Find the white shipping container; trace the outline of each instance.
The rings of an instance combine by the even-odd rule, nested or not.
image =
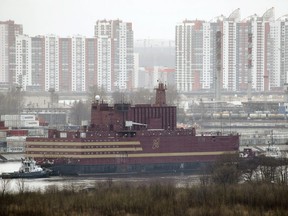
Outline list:
[[[26,136],[10,136],[12,137],[7,137],[7,143],[11,143],[16,142],[24,143],[26,140]]]
[[[21,115],[20,117],[20,121],[21,120],[27,121],[25,120],[31,121],[35,121],[36,118],[35,115]]]
[[[30,129],[29,128],[28,133],[29,135],[27,136],[44,136],[45,134],[45,129],[44,128],[36,127],[37,128]]]
[[[60,138],[67,138],[67,133],[65,132],[61,132],[60,134]]]
[[[82,126],[88,126],[89,125],[89,121],[87,120],[82,120],[81,123]]]
[[[6,138],[0,138],[0,143],[6,142],[7,141]]]
[[[7,152],[24,152],[25,151],[24,147],[18,146],[14,147],[7,147]]]
[[[6,128],[7,127],[39,127],[39,121],[37,120],[27,121],[29,120],[5,120],[4,124]]]
[[[1,121],[5,121],[6,119],[6,115],[1,115]]]
[[[20,116],[18,115],[8,115],[8,119],[10,120],[19,121],[20,120]]]
[[[24,121],[23,124],[24,127],[39,127],[39,121]]]
[[[7,127],[20,127],[21,126],[20,121],[16,120],[5,120],[4,124],[6,128]]]
[[[18,115],[2,115],[1,118],[2,121],[11,120],[20,120],[20,116]]]
[[[6,136],[6,131],[0,131],[0,138],[5,138]]]

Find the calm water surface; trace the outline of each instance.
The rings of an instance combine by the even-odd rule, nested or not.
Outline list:
[[[135,183],[140,184],[147,184],[155,182],[169,182],[176,185],[177,187],[181,187],[190,186],[199,183],[199,176],[195,175],[184,175],[178,174],[176,175],[155,176],[127,177],[103,177],[99,176],[95,177],[61,177],[61,176],[45,178],[29,179],[9,179],[8,188],[8,192],[15,192],[19,191],[20,183],[24,186],[25,190],[34,191],[40,190],[43,191],[48,188],[52,186],[56,186],[60,188],[68,187],[68,189],[71,185],[82,188],[90,188],[100,183],[111,182]],[[18,171],[21,165],[21,162],[5,162],[0,164],[0,175],[4,172],[11,172]],[[0,191],[4,180],[0,178]]]

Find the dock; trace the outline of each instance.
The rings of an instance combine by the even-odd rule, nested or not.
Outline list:
[[[24,158],[24,152],[19,152],[15,153],[0,153],[0,162],[16,161],[21,161],[21,158]]]

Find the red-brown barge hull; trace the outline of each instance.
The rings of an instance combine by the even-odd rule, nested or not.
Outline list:
[[[28,155],[33,157],[39,164],[44,165],[51,164],[51,169],[62,174],[72,174],[77,175],[99,173],[127,173],[131,172],[135,173],[152,172],[162,172],[189,171],[199,169],[201,164],[213,161],[220,155],[228,153],[234,153],[238,151],[239,145],[239,135],[215,136],[197,136],[193,135],[193,130],[180,130],[178,131],[139,131],[135,132],[134,137],[117,137],[117,133],[110,133],[110,138],[105,138],[98,136],[98,139],[80,138],[71,140],[62,138],[55,139],[35,138],[28,138],[26,149]],[[84,135],[88,136],[91,134],[87,133]]]

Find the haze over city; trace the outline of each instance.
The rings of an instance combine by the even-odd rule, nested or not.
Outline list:
[[[227,17],[236,9],[240,7],[241,19],[245,18],[256,13],[258,16],[262,16],[265,11],[271,7],[275,7],[275,19],[287,14],[288,8],[286,0],[256,0],[252,1],[246,0],[239,1],[223,0],[214,1],[210,0],[194,1],[185,0],[171,1],[159,0],[155,1],[151,0],[140,1],[130,0],[107,0],[103,1],[93,0],[40,0],[23,0],[19,1],[15,0],[0,0],[0,20],[12,20],[24,26],[24,33],[31,36],[53,34],[64,37],[78,34],[89,37],[93,36],[94,32],[93,26],[97,20],[106,19],[118,19],[133,23],[134,39],[164,39],[175,40],[175,25],[180,22],[186,19],[195,20],[195,19],[208,21],[218,16],[223,15]]]

